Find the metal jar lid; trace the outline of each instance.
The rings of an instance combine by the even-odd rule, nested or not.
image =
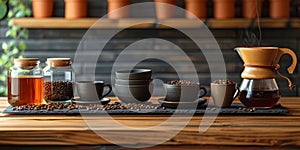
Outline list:
[[[71,65],[71,58],[47,58],[47,63],[46,61],[47,65],[48,65],[52,67],[58,67],[67,66]]]

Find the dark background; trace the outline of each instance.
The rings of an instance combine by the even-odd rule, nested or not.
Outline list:
[[[201,84],[209,88],[210,78],[209,70],[205,59],[199,51],[190,40],[185,37],[179,32],[173,29],[126,29],[119,33],[106,47],[97,65],[96,74],[98,80],[103,80],[108,83],[111,81],[110,74],[112,64],[120,52],[130,44],[138,40],[150,37],[155,38],[162,38],[170,41],[183,48],[193,61],[196,66]],[[87,29],[29,29],[29,39],[25,41],[27,45],[27,50],[23,53],[28,57],[37,57],[44,63],[47,57],[69,57],[73,58],[79,42]],[[240,83],[240,73],[243,68],[243,63],[237,54],[233,49],[238,46],[248,45],[251,44],[251,40],[256,40],[256,38],[251,38],[247,33],[258,35],[258,28],[237,29],[233,28],[231,29],[210,29],[215,37],[223,53],[226,64],[228,78]],[[269,45],[290,48],[299,55],[299,38],[300,29],[292,28],[271,29],[263,28],[261,45]],[[167,64],[157,60],[148,60],[143,62],[143,66],[153,69],[153,78],[158,78],[164,81],[172,80],[177,78],[175,71]],[[97,18],[101,17],[107,13],[107,0],[88,0],[88,17],[93,17]],[[277,79],[279,87],[283,96],[298,96],[300,83],[298,79],[300,75],[298,71],[299,64],[291,77],[298,87],[293,91],[289,90],[286,80],[278,77]],[[64,0],[55,0],[53,17],[64,17]],[[298,10],[300,0],[291,0],[291,17],[300,17]],[[84,80],[83,72],[85,72],[90,65],[88,62],[82,62],[80,65],[81,70],[76,73],[77,80]],[[7,23],[5,20],[0,22],[0,42],[6,40],[5,35]],[[283,68],[290,64],[291,60],[289,56],[283,56],[280,63],[283,74],[287,74]],[[172,47],[167,47],[158,42],[151,45],[159,54],[161,49],[172,49]],[[268,0],[265,0],[263,6],[263,17],[268,17],[269,4]],[[236,17],[241,18],[241,3],[237,0],[236,7]],[[212,0],[209,0],[208,7],[208,18],[212,18],[213,7]],[[184,0],[178,0],[177,6],[184,8]],[[146,52],[142,50],[136,50],[135,55],[144,55]],[[140,0],[132,0],[131,3],[142,2],[147,2]],[[187,75],[190,71],[186,69]],[[200,34],[198,38],[202,38]],[[197,37],[197,33],[194,33]]]

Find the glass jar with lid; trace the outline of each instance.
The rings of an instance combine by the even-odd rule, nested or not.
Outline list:
[[[43,72],[39,65],[39,61],[38,58],[23,58],[21,59],[14,59],[14,65],[9,69],[8,76],[8,103],[9,103],[13,106],[18,106],[30,104],[34,104],[38,105],[43,103]]]
[[[71,65],[71,59],[69,58],[48,58],[46,62],[46,66],[43,70],[44,74],[44,100],[48,103],[60,102],[63,103],[70,102],[74,97],[74,88],[75,74],[73,69]]]

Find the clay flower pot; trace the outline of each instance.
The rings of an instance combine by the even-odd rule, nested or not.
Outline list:
[[[246,18],[253,19],[261,16],[262,10],[262,0],[243,0],[242,6],[243,8],[243,17]]]
[[[235,16],[235,0],[214,0],[214,17],[218,19],[223,19],[234,18]]]
[[[191,14],[194,14],[196,17],[201,18],[206,18],[207,16],[207,0],[185,0],[186,12],[187,10],[186,14],[186,18],[187,18],[191,19],[195,17]]]
[[[65,17],[66,19],[70,19],[83,18],[87,16],[87,0],[65,0]]]
[[[32,0],[32,4],[33,14],[34,18],[44,18],[51,17],[53,12],[53,2],[54,4],[53,0]]]
[[[175,7],[168,5],[161,4],[164,3],[174,5],[176,5],[176,0],[155,0],[156,4],[156,15],[158,19],[164,19],[171,18],[175,16]]]
[[[112,19],[127,18],[129,16],[129,12],[128,8],[122,8],[123,7],[130,4],[130,0],[108,0],[108,18]],[[113,11],[118,9],[121,8],[123,9],[120,9],[120,10],[113,12]]]
[[[273,18],[289,18],[290,16],[290,0],[270,0],[270,17]]]

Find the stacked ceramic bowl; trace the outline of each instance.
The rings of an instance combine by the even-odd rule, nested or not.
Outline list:
[[[115,86],[115,93],[118,98],[123,102],[130,103],[143,102],[149,100],[151,96],[151,88],[150,84],[152,80],[151,77],[152,71],[149,69],[135,69],[131,70],[127,70],[117,71],[116,73]]]

